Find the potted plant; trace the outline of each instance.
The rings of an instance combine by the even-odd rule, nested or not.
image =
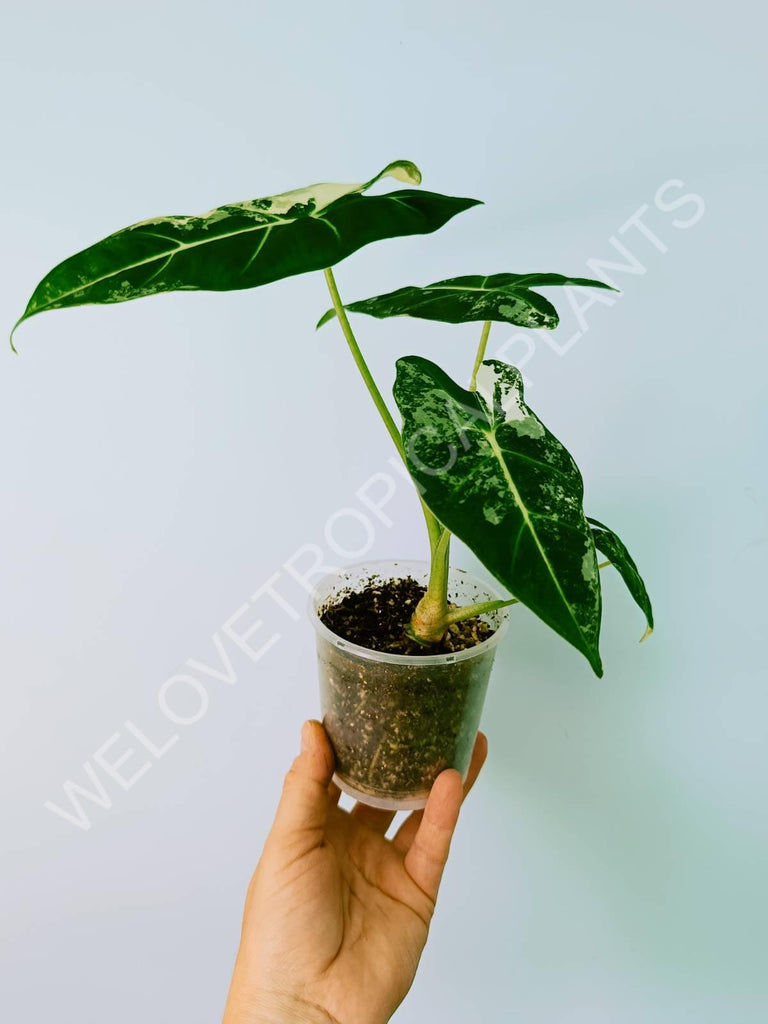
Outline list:
[[[332,304],[317,326],[336,318],[365,385],[419,492],[429,543],[429,562],[358,565],[318,584],[310,610],[317,632],[323,719],[336,755],[336,778],[344,790],[377,807],[406,808],[423,806],[433,779],[447,765],[466,773],[494,655],[512,604],[522,603],[586,657],[597,676],[603,675],[598,645],[601,615],[600,567],[615,565],[647,619],[646,637],[653,627],[651,603],[634,562],[616,533],[584,513],[582,477],[572,457],[525,402],[520,371],[485,354],[492,321],[548,330],[558,325],[556,309],[535,288],[566,285],[609,287],[602,282],[549,274],[466,275],[343,304],[332,268],[362,246],[381,239],[433,232],[478,201],[406,188],[375,195],[365,193],[387,176],[414,187],[422,181],[416,165],[397,160],[366,183],[316,185],[266,198],[224,205],[199,216],[156,217],[120,230],[59,264],[39,282],[18,324],[43,311],[94,303],[114,303],[174,290],[228,290],[250,288],[311,270],[324,273]],[[467,388],[453,380],[433,362],[415,355],[398,359],[394,395],[403,423],[399,429],[366,363],[351,326],[348,311],[381,318],[404,315],[452,324],[476,321],[483,325]],[[463,540],[504,591],[450,567],[450,536]],[[598,565],[598,549],[608,561]]]

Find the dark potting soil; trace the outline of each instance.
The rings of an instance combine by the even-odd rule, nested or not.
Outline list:
[[[492,636],[495,630],[485,621],[476,617],[451,625],[440,643],[427,646],[418,643],[407,636],[405,630],[418,603],[427,589],[410,577],[391,580],[370,579],[362,590],[346,594],[322,613],[320,617],[325,626],[343,639],[368,649],[395,654],[428,656],[462,651],[478,645]]]

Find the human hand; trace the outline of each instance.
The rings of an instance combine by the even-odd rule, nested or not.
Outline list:
[[[410,988],[423,950],[461,803],[477,777],[487,754],[486,736],[479,732],[465,785],[456,769],[444,770],[433,785],[425,810],[410,814],[391,841],[384,836],[395,814],[358,803],[349,813],[338,807],[339,789],[332,783],[333,753],[321,723],[311,720],[302,728],[302,750],[287,775],[277,813],[247,895],[240,946],[222,1024],[386,1024]]]

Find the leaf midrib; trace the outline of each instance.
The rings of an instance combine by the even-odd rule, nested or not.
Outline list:
[[[427,286],[420,290],[427,291],[470,291],[479,292],[485,294],[495,293],[524,292],[535,294],[531,288],[514,285],[491,287],[458,286],[454,285],[449,286],[443,285],[433,285]]]
[[[488,431],[480,429],[485,436],[499,465],[517,506],[530,533],[555,587],[573,622],[579,634],[584,640],[588,647],[592,646],[575,616],[572,605],[567,599],[531,520],[531,516],[517,488],[506,464],[503,451],[496,440],[495,430]]]

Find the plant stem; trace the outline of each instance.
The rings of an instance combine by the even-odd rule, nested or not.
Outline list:
[[[410,630],[412,637],[421,643],[427,644],[439,642],[445,633],[447,626],[448,607],[447,598],[449,565],[450,531],[444,529],[432,554],[429,580],[426,592],[417,605],[410,623]]]
[[[449,537],[443,546],[443,536],[432,548],[432,554],[430,576],[426,593],[417,606],[410,623],[410,632],[414,639],[422,643],[435,643],[441,640],[448,625],[501,606],[496,602],[492,607],[478,606],[480,611],[473,610],[475,606],[469,606],[469,610],[459,608],[449,613],[447,599],[449,561],[448,557]],[[486,321],[483,326],[470,382],[469,390],[475,392],[477,387],[477,374],[484,357],[491,327],[491,321]]]
[[[323,271],[336,314],[342,330],[356,365],[379,413],[401,457],[405,462],[405,451],[400,433],[388,408],[372,376],[354,336],[341,300],[332,270],[328,268]]]
[[[451,532],[444,528],[435,549],[431,569],[430,578],[425,596],[435,603],[443,605],[443,611],[447,611],[447,594],[450,542]]]
[[[349,323],[331,268],[326,268],[324,274],[334,309],[351,353],[357,367],[390,436],[400,456],[407,468],[406,454],[401,435],[368,367]],[[443,532],[442,528],[419,494],[419,498],[425,518],[433,560]]]
[[[469,391],[474,392],[477,390],[477,374],[485,355],[487,344],[492,323],[491,321],[485,321],[483,326],[476,356],[469,387]]]

